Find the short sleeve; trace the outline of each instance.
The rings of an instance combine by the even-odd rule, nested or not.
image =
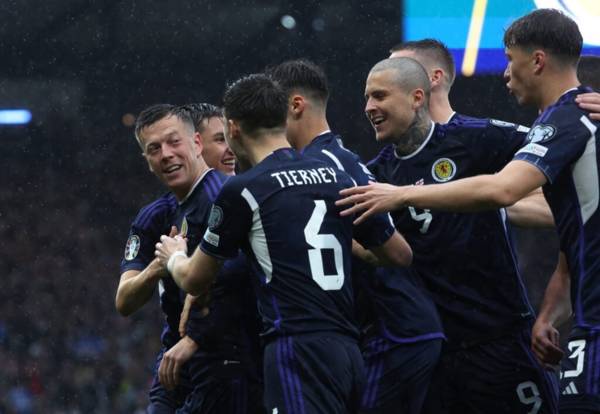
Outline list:
[[[258,204],[251,194],[234,179],[230,179],[226,182],[214,203],[211,210],[207,229],[200,245],[201,250],[210,255],[222,259],[229,259],[237,256],[247,237],[253,223],[253,212],[258,210]]]
[[[563,170],[581,156],[594,133],[596,128],[588,118],[580,113],[574,113],[577,117],[569,116],[568,107],[556,111],[543,123],[536,124],[528,134],[526,144],[514,155],[514,160],[526,161],[535,166],[544,174],[551,184]]]
[[[155,244],[159,241],[161,234],[168,234],[170,229],[170,210],[162,209],[157,209],[150,211],[142,209],[132,224],[129,233],[120,267],[121,274],[129,270],[144,270],[154,258]]]
[[[490,119],[479,137],[482,141],[472,145],[470,149],[475,153],[474,158],[479,166],[482,173],[488,174],[498,172],[512,159],[514,155],[524,144],[529,128],[523,126],[501,121]]]

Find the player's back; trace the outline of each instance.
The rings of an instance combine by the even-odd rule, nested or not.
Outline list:
[[[433,303],[411,270],[383,268],[378,270],[359,260],[353,260],[353,274],[356,278],[355,284],[369,296],[360,301],[362,305],[358,310],[362,328],[367,331],[374,327],[379,334],[394,342],[413,342],[421,339],[443,338],[441,323]],[[367,185],[369,181],[375,181],[375,178],[357,155],[341,146],[341,137],[329,132],[318,136],[301,152],[305,155],[316,158],[346,172],[357,185]],[[377,217],[361,229],[355,229],[365,237],[374,245],[386,240],[394,230],[388,214]]]
[[[227,228],[238,230],[260,278],[256,287],[265,333],[281,335],[322,332],[336,333],[354,337],[357,333],[352,318],[353,306],[350,270],[352,219],[340,217],[335,202],[339,197],[339,191],[354,184],[346,174],[319,161],[301,156],[291,149],[282,149],[274,152],[248,172],[232,178],[225,185],[215,205],[220,217],[210,228],[202,245],[207,251],[220,254],[228,250],[227,246],[219,246]]]

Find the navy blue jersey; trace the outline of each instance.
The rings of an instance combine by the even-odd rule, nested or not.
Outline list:
[[[224,352],[250,344],[244,323],[252,314],[251,310],[256,307],[251,298],[251,285],[248,275],[250,271],[244,256],[238,256],[225,262],[215,283],[211,288],[208,315],[203,315],[199,306],[192,306],[186,328],[186,334],[197,342],[203,352]],[[211,208],[223,184],[230,177],[212,169],[206,172],[189,194],[179,205],[174,214],[173,223],[187,239],[188,251],[193,252],[199,244],[208,225]],[[175,304],[183,303],[185,295],[178,287],[172,278],[165,278],[164,285],[163,303],[170,299]],[[179,314],[167,315],[171,328],[178,328],[180,309]],[[176,324],[171,326],[171,319]]]
[[[155,245],[163,234],[169,234],[177,204],[176,197],[172,193],[168,193],[141,209],[131,225],[124,256],[120,268],[121,274],[129,270],[143,271],[155,257]],[[164,279],[160,279],[159,288],[161,306],[165,315],[180,313],[182,308],[178,301],[175,306],[167,297],[163,298],[164,289],[163,287]],[[170,329],[171,324],[166,321],[161,338],[164,345],[169,347],[178,341],[179,337],[176,324],[174,330]]]
[[[419,340],[443,337],[441,326],[435,307],[428,295],[422,289],[409,269],[384,268],[376,269],[368,265],[360,263],[356,259],[353,263],[353,274],[357,279],[358,286],[366,292],[371,310],[359,309],[359,313],[367,313],[368,317],[360,319],[367,325],[374,325],[381,335],[394,342],[414,342]],[[319,159],[348,173],[357,185],[366,185],[375,178],[357,155],[341,146],[341,137],[329,132],[317,136],[301,153]],[[383,243],[395,232],[388,214],[376,216],[368,221],[367,228],[376,238],[379,233]]]
[[[352,229],[352,217],[339,217],[340,210],[334,204],[339,197],[339,191],[354,184],[345,173],[317,160],[303,157],[291,149],[280,149],[271,154],[250,170],[227,181],[213,206],[211,225],[201,244],[202,250],[215,257],[228,258],[236,255],[241,245],[252,260],[255,270],[260,276],[255,283],[265,334],[293,334],[313,332],[333,332],[356,337],[357,331],[353,322],[353,305],[350,272]]]
[[[579,108],[573,99],[579,94],[592,91],[588,88],[580,87],[568,91],[554,104],[548,107],[535,122],[528,136],[526,145],[518,151],[513,159],[526,161],[537,167],[547,177],[547,184],[543,186],[543,191],[553,213],[559,234],[561,250],[566,254],[571,278],[571,297],[574,314],[574,329],[600,329],[600,215],[598,211],[600,187],[599,180],[599,171],[598,130],[600,122],[590,120],[588,112]]]
[[[394,212],[392,216],[397,228],[407,239],[413,250],[413,267],[426,283],[439,310],[446,335],[451,344],[476,340],[491,333],[500,334],[504,331],[514,330],[519,323],[533,316],[518,269],[509,234],[505,210],[476,213],[456,213],[408,207]],[[429,136],[420,148],[412,154],[401,157],[396,154],[393,146],[388,146],[368,165],[378,181],[398,185],[436,184],[480,174],[493,173],[501,169],[511,158],[524,141],[526,128],[498,121],[456,116],[449,124],[432,126]]]

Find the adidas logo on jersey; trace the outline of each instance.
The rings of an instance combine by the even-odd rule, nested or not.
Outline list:
[[[570,382],[566,387],[562,393],[562,395],[567,395],[578,394],[578,391],[574,383],[575,382]]]

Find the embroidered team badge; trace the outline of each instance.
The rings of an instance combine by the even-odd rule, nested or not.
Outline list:
[[[527,136],[527,140],[531,143],[541,143],[549,141],[556,133],[556,128],[551,125],[547,125],[539,124],[532,128],[529,132]]]
[[[128,240],[126,244],[124,256],[126,260],[133,260],[137,255],[139,251],[140,245],[140,240],[138,236],[136,235],[131,235]]]
[[[180,235],[185,238],[187,234],[188,230],[188,224],[187,219],[185,216],[181,224]]]
[[[223,215],[223,210],[218,206],[217,205],[213,205],[209,216],[208,223],[208,228],[211,229],[215,229],[220,226],[223,220],[224,214]]]
[[[455,176],[456,172],[456,164],[451,159],[447,158],[440,158],[433,163],[432,170],[432,176],[436,182],[445,182],[451,180]]]

